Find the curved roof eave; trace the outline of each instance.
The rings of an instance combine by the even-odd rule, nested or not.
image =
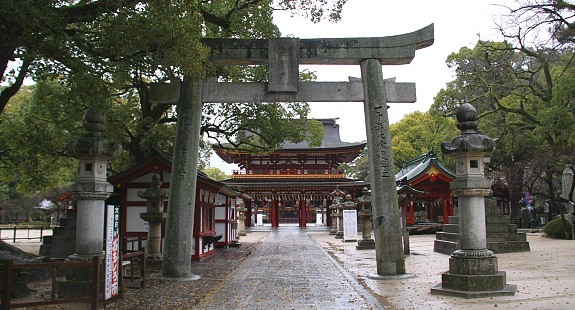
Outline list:
[[[455,174],[447,168],[440,162],[435,158],[426,158],[425,160],[419,163],[419,164],[408,171],[406,171],[403,169],[395,176],[396,180],[400,180],[405,178],[408,182],[417,178],[422,175],[431,168],[434,167],[441,172],[450,178],[455,180]]]

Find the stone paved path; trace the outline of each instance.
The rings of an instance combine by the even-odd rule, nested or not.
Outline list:
[[[372,296],[354,279],[345,271],[303,230],[296,227],[284,227],[273,230],[263,244],[244,261],[242,265],[229,276],[225,284],[216,292],[208,296],[194,308],[201,309],[377,309],[382,308]]]

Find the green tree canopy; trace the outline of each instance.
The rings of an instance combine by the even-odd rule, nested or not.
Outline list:
[[[497,148],[491,159],[490,169],[499,170],[505,174],[514,208],[518,209],[517,203],[524,191],[528,191],[531,195],[550,200],[553,209],[559,210],[556,193],[559,188],[564,164],[572,161],[570,156],[575,150],[573,136],[575,128],[573,92],[572,86],[575,70],[572,60],[573,50],[569,48],[556,48],[528,46],[523,42],[519,43],[479,41],[473,49],[464,48],[448,57],[448,65],[456,71],[456,78],[440,91],[431,109],[434,114],[451,115],[462,102],[467,101],[474,105],[480,113],[480,132],[497,139]]]
[[[222,80],[264,81],[267,77],[267,68],[257,66],[216,68],[206,67],[207,50],[200,40],[204,37],[242,38],[266,38],[280,36],[279,31],[273,23],[272,14],[274,10],[289,10],[293,13],[305,15],[315,22],[325,19],[338,20],[345,0],[307,0],[289,1],[251,0],[229,1],[180,0],[158,1],[99,0],[85,1],[24,1],[6,0],[0,8],[0,67],[4,86],[0,91],[0,133],[2,168],[2,179],[8,182],[17,175],[21,181],[20,187],[31,190],[68,182],[73,178],[73,161],[61,158],[65,143],[82,132],[81,124],[84,108],[92,107],[104,112],[108,120],[107,137],[122,144],[126,152],[111,164],[109,172],[117,172],[146,156],[153,147],[171,153],[177,116],[173,105],[152,104],[149,99],[149,83],[180,80],[185,75],[207,74]],[[259,151],[276,148],[286,139],[294,141],[322,139],[315,123],[306,121],[309,109],[306,104],[283,103],[205,105],[201,132],[204,137],[218,141],[237,141],[246,148]],[[31,78],[38,84],[18,95],[25,75]],[[207,158],[211,140],[203,140],[202,154]],[[313,73],[303,72],[302,79],[314,79]],[[247,132],[253,132],[249,139],[240,139]],[[33,98],[23,100],[24,94]]]
[[[429,113],[415,112],[405,116],[400,122],[390,125],[390,132],[392,136],[392,148],[396,173],[409,161],[427,152],[432,149],[438,152],[442,142],[450,140],[459,133],[452,118],[447,118]]]

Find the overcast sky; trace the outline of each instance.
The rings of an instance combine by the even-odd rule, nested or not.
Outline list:
[[[514,0],[477,0],[473,1],[451,0],[426,1],[422,0],[402,1],[392,0],[349,0],[344,7],[342,20],[338,23],[322,22],[314,24],[301,17],[290,17],[287,13],[277,14],[274,18],[283,36],[291,36],[301,38],[373,37],[379,37],[402,34],[414,31],[433,23],[435,27],[435,43],[429,47],[417,51],[414,60],[409,65],[393,66],[383,66],[384,78],[396,77],[398,82],[415,82],[417,91],[417,103],[398,103],[390,104],[389,115],[391,124],[397,122],[405,115],[417,111],[426,112],[433,102],[433,98],[444,85],[453,79],[453,73],[447,68],[445,61],[448,55],[459,50],[463,46],[473,47],[479,38],[486,40],[500,40],[494,24],[500,20],[500,16],[508,11],[504,6],[513,6]],[[312,118],[338,118],[342,141],[349,142],[361,141],[366,139],[363,105],[359,103],[310,103]],[[317,71],[318,81],[347,81],[349,76],[360,77],[360,66],[307,66],[310,70]],[[211,165],[222,169],[226,174],[230,174],[232,169],[238,169],[235,165],[225,165],[213,159]]]

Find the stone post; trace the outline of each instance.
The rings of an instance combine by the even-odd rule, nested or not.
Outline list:
[[[166,229],[166,239],[164,243],[164,249],[162,267],[162,275],[166,278],[172,278],[186,280],[198,280],[199,276],[191,274],[191,265],[194,217],[197,179],[197,166],[199,150],[200,134],[202,111],[202,94],[203,78],[199,77],[194,79],[185,76],[181,88],[181,95],[176,109],[177,113],[176,138],[175,142],[168,205]]]
[[[77,207],[77,218],[75,252],[67,259],[77,261],[91,261],[95,255],[103,257],[104,242],[103,238],[104,232],[105,201],[113,191],[113,186],[107,182],[107,167],[108,161],[113,159],[121,153],[121,146],[108,140],[102,136],[105,126],[105,115],[88,108],[84,116],[84,127],[89,133],[85,136],[70,141],[67,146],[67,154],[79,160],[78,178],[71,188]]]
[[[569,202],[567,202],[567,206],[566,210],[569,214],[569,218],[571,225],[572,230],[571,231],[572,240],[575,240],[575,223],[574,214],[568,210],[572,209],[574,208],[569,208],[569,204],[573,204],[573,196],[570,197],[570,191],[572,186],[573,180],[573,174],[574,174],[572,169],[573,165],[569,164],[565,164],[564,169],[562,173],[562,187],[561,194],[562,198],[569,200]]]
[[[362,239],[358,241],[358,246],[357,244],[356,249],[360,250],[369,249],[375,249],[375,241],[371,237],[371,224],[372,220],[371,201],[371,197],[368,188],[364,187],[362,190],[362,196],[358,198],[357,207],[358,211],[358,215],[362,221]]]
[[[374,59],[367,59],[360,62],[364,95],[364,105],[368,145],[370,173],[372,196],[373,225],[375,240],[377,275],[367,276],[375,279],[393,277],[405,275],[405,259],[403,253],[399,211],[392,153],[391,137],[389,129],[389,124],[386,93],[380,60]]]
[[[484,176],[484,163],[488,162],[489,156],[495,148],[495,140],[481,134],[477,131],[478,125],[477,110],[471,105],[465,102],[457,112],[457,128],[461,130],[461,134],[448,142],[442,142],[442,149],[443,153],[455,159],[456,171],[456,178],[450,185],[454,197],[457,197],[459,204],[459,248],[451,254],[449,265],[449,271],[442,275],[442,283],[431,289],[431,294],[437,294],[470,298],[475,298],[491,296],[514,295],[517,286],[506,284],[506,272],[498,271],[497,258],[492,251],[487,249],[485,215],[485,197],[491,195],[490,183]]]
[[[140,214],[140,218],[147,222],[148,222],[147,251],[147,259],[154,261],[162,261],[161,245],[162,237],[161,230],[162,224],[166,218],[166,214],[164,211],[164,201],[168,196],[165,190],[161,189],[162,181],[157,173],[153,173],[150,187],[143,192],[141,191],[137,193],[138,197],[146,199],[146,212]]]
[[[337,230],[335,236],[335,238],[339,239],[343,239],[344,231],[343,232],[344,227],[343,222],[343,215],[344,205],[347,200],[347,196],[343,201],[339,200],[341,201],[336,205],[337,211]]]

